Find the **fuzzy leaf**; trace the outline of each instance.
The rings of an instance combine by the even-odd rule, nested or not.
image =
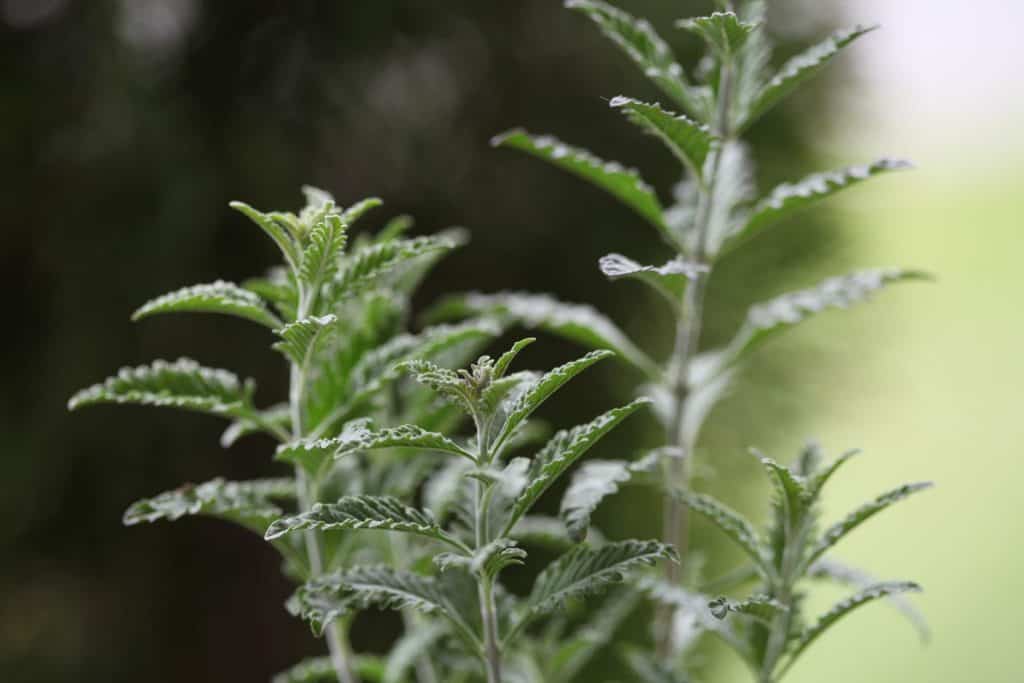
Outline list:
[[[800,635],[789,657],[787,667],[794,662],[805,649],[809,645],[839,620],[859,607],[877,599],[900,593],[913,592],[920,592],[921,588],[917,583],[902,581],[882,582],[869,587],[838,603],[818,619],[815,624],[805,629]]]
[[[663,110],[659,105],[646,103],[622,96],[617,96],[610,101],[610,107],[622,109],[630,121],[648,133],[660,139],[684,166],[697,178],[702,178],[705,161],[711,149],[714,138],[707,126],[698,123],[686,117]]]
[[[752,448],[752,453],[758,460],[771,478],[790,523],[794,528],[798,524],[811,500],[811,494],[803,478],[793,473],[789,468],[766,456]]]
[[[302,254],[298,270],[298,278],[307,285],[314,288],[333,277],[337,271],[339,259],[347,243],[347,224],[342,217],[335,214],[329,214],[313,226],[309,234],[309,241]]]
[[[613,253],[602,257],[599,261],[599,267],[603,274],[611,280],[616,280],[626,278],[635,279],[648,285],[660,294],[676,309],[680,308],[684,291],[689,281],[695,278],[700,272],[705,271],[706,267],[676,258],[660,266],[652,266],[642,265],[620,254]]]
[[[500,356],[493,366],[493,373],[495,378],[499,379],[503,377],[511,364],[519,353],[527,346],[536,341],[535,338],[529,337],[517,341],[513,345],[511,349]]]
[[[715,12],[709,16],[699,17],[681,21],[679,26],[688,30],[702,37],[721,58],[727,59],[737,54],[746,42],[748,37],[757,27],[753,24],[741,21],[736,14],[731,12]]]
[[[755,205],[744,223],[727,236],[722,249],[723,253],[730,251],[756,236],[772,225],[828,197],[871,178],[888,172],[910,168],[911,164],[907,161],[895,159],[881,159],[868,165],[854,166],[831,172],[813,174],[795,183],[785,183],[775,188]]]
[[[248,406],[255,384],[250,380],[242,383],[236,375],[224,370],[202,367],[192,359],[182,358],[173,362],[158,360],[147,366],[121,369],[116,376],[78,392],[70,400],[68,406],[71,411],[84,406],[106,403],[137,404],[174,407],[225,416],[245,417],[250,413]]]
[[[351,226],[370,210],[380,207],[383,203],[381,199],[374,197],[370,197],[359,201],[343,211],[340,216],[343,223],[347,226]],[[411,222],[411,219],[406,218]]]
[[[298,268],[299,256],[297,245],[286,227],[281,224],[274,216],[261,212],[242,202],[232,201],[229,206],[243,214],[260,227],[275,243],[281,251],[286,261],[292,269]]]
[[[345,257],[335,278],[327,287],[328,292],[326,296],[328,301],[335,301],[363,290],[373,285],[378,279],[394,270],[401,265],[428,254],[450,250],[460,246],[458,242],[445,235],[434,235],[375,243],[354,251]]]
[[[588,423],[557,432],[531,462],[526,485],[515,499],[510,517],[506,525],[506,534],[522,516],[527,513],[545,491],[575,462],[599,440],[617,426],[623,420],[641,407],[650,403],[650,399],[640,398],[627,405],[610,410]]]
[[[717,598],[708,603],[708,607],[716,619],[723,619],[730,613],[737,613],[752,617],[765,623],[770,623],[774,617],[789,610],[776,600],[766,595],[756,595],[740,602],[733,602],[724,597]]]
[[[621,485],[629,481],[634,471],[631,463],[622,461],[592,460],[583,464],[575,473],[561,501],[560,514],[570,538],[575,542],[581,542],[586,538],[590,525],[591,515],[605,498],[616,493]]]
[[[354,429],[334,440],[335,446],[335,457],[342,457],[351,453],[367,450],[387,448],[410,448],[447,453],[473,459],[474,456],[452,440],[442,434],[425,430],[415,425],[402,425],[397,427],[381,429],[374,431],[367,428]]]
[[[337,322],[337,317],[332,314],[323,316],[313,316],[292,322],[274,332],[282,339],[274,344],[273,348],[283,354],[300,368],[305,368],[316,350],[318,344]]]
[[[223,448],[228,448],[235,444],[242,437],[261,432],[282,440],[288,440],[291,421],[290,407],[286,404],[282,403],[263,410],[255,410],[250,416],[238,419],[232,422],[221,435],[220,443]]]
[[[736,512],[709,496],[679,489],[672,489],[671,494],[693,510],[699,513],[715,524],[719,529],[740,546],[755,562],[763,574],[770,576],[773,571],[765,549],[759,540],[757,533],[752,524]]]
[[[530,328],[540,328],[578,343],[590,348],[611,350],[649,376],[660,379],[661,371],[658,365],[629,339],[612,321],[589,305],[566,303],[544,294],[533,294],[521,292],[503,292],[494,294],[471,293],[447,297],[429,313],[431,319],[448,319],[473,315],[495,315]]]
[[[919,482],[904,485],[880,495],[874,500],[861,506],[850,513],[842,520],[826,530],[811,552],[808,564],[812,563],[819,558],[849,533],[879,512],[917,492],[928,489],[934,486],[929,482]]]
[[[668,239],[672,239],[664,223],[661,205],[653,188],[646,183],[635,169],[628,168],[618,163],[602,160],[584,149],[569,146],[552,136],[535,136],[521,129],[515,129],[493,137],[492,146],[517,149],[547,161],[560,168],[576,175],[609,193],[653,225]]]
[[[606,3],[595,0],[567,0],[566,7],[582,12],[595,22],[604,34],[618,46],[636,66],[678,105],[692,115],[702,119],[708,116],[707,98],[703,91],[689,84],[670,47],[656,32],[646,19],[638,19],[623,11]]]
[[[229,282],[219,280],[212,283],[189,286],[163,295],[147,302],[133,313],[132,320],[136,321],[158,314],[184,312],[218,313],[232,315],[250,320],[272,328],[280,327],[281,322],[269,309],[258,295]]]
[[[267,479],[239,482],[226,481],[220,477],[197,485],[187,484],[149,499],[141,500],[131,505],[124,514],[123,523],[128,526],[160,520],[175,521],[185,516],[202,515],[222,518],[239,523],[262,533],[274,518],[281,514],[281,509],[271,501],[277,499],[289,500],[295,498],[295,485],[292,479]]]
[[[859,27],[838,31],[820,43],[795,56],[783,64],[775,76],[763,86],[759,94],[750,105],[743,123],[743,128],[756,120],[803,83],[811,78],[821,70],[845,47],[877,27]]]
[[[535,581],[527,602],[522,620],[529,620],[536,616],[555,609],[570,599],[597,593],[611,584],[623,582],[625,574],[642,566],[653,565],[659,558],[677,562],[677,555],[671,547],[656,541],[627,540],[608,544],[596,549],[581,545],[573,548],[543,570]]]

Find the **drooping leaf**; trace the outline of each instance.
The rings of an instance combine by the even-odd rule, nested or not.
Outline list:
[[[832,547],[848,534],[876,514],[896,503],[918,492],[929,489],[934,485],[930,482],[918,482],[903,485],[879,496],[874,500],[857,508],[840,521],[827,529],[811,552],[808,564],[813,563]]]
[[[635,169],[628,168],[618,163],[602,160],[585,149],[569,146],[551,135],[535,136],[522,129],[514,129],[492,138],[492,146],[517,149],[542,159],[564,170],[574,174],[609,193],[649,222],[668,240],[674,239],[668,232],[663,219],[661,205],[653,188],[645,182]]]
[[[707,268],[678,258],[669,261],[661,266],[650,266],[642,265],[620,254],[612,253],[599,259],[599,268],[605,276],[612,280],[627,278],[639,280],[651,287],[660,294],[677,310],[681,307],[683,294],[688,282]]]
[[[309,240],[301,255],[298,271],[299,280],[308,286],[314,288],[333,277],[337,270],[340,256],[345,248],[348,237],[347,232],[348,224],[338,214],[329,214],[313,226],[309,234]]]
[[[246,216],[263,230],[275,243],[281,251],[286,261],[293,270],[297,268],[300,260],[298,246],[286,227],[276,218],[272,215],[261,212],[240,201],[231,201],[229,206]]]
[[[699,513],[712,522],[724,533],[744,550],[756,564],[764,575],[771,576],[773,572],[766,550],[761,542],[753,525],[738,513],[709,496],[679,489],[672,489],[671,494],[693,510]]]
[[[250,380],[242,381],[235,375],[225,370],[207,368],[190,359],[182,358],[173,362],[158,360],[149,365],[121,369],[116,376],[78,392],[70,400],[68,406],[71,411],[84,406],[107,403],[138,404],[173,407],[225,416],[243,417],[249,414],[249,404],[256,385]]]
[[[518,292],[504,292],[494,294],[470,293],[447,297],[431,310],[429,318],[436,320],[449,319],[474,315],[493,315],[528,328],[540,328],[590,348],[610,350],[652,378],[661,377],[661,368],[638,347],[610,320],[591,306],[561,302],[547,295]]]
[[[530,463],[526,484],[514,501],[509,519],[506,525],[506,532],[513,527],[522,516],[527,513],[545,491],[575,462],[599,440],[617,426],[623,420],[641,407],[650,403],[648,398],[640,398],[624,406],[607,411],[590,422],[567,430],[562,430],[555,434]]]
[[[746,615],[768,624],[779,614],[788,611],[785,605],[766,595],[756,595],[739,602],[735,602],[723,597],[716,598],[708,603],[708,608],[716,619],[725,619],[729,613],[734,613]]]
[[[818,44],[795,56],[781,66],[776,75],[764,85],[759,94],[750,104],[741,128],[751,124],[789,94],[820,71],[845,47],[877,27],[859,27],[839,31]]]
[[[163,295],[147,302],[133,313],[132,320],[136,321],[158,314],[184,312],[218,313],[232,315],[253,321],[271,328],[279,327],[282,323],[270,310],[258,295],[229,282],[219,280],[212,283],[189,286]]]
[[[290,323],[275,331],[282,340],[273,344],[273,348],[283,354],[300,368],[306,368],[319,343],[323,340],[337,322],[337,317],[332,314],[322,316],[312,316]]]
[[[590,527],[591,515],[605,498],[616,493],[621,485],[628,481],[633,475],[632,463],[621,461],[592,460],[585,463],[577,470],[563,496],[560,507],[560,514],[570,538],[576,543],[584,540]]]
[[[567,0],[566,7],[582,12],[596,23],[603,33],[619,47],[640,70],[657,85],[678,105],[693,116],[705,120],[709,117],[708,97],[706,91],[687,82],[683,69],[677,62],[671,48],[656,32],[646,19],[639,19],[609,4],[595,0]]]
[[[722,249],[723,253],[730,251],[761,233],[776,223],[828,197],[871,178],[888,172],[910,168],[911,164],[907,161],[895,159],[881,159],[868,165],[854,166],[831,172],[813,174],[795,183],[785,183],[776,187],[755,205],[744,222],[727,235]]]
[[[197,485],[187,484],[149,499],[144,499],[132,504],[124,513],[123,523],[128,526],[160,520],[174,521],[186,516],[202,515],[223,518],[246,526],[262,534],[271,521],[281,514],[281,509],[273,500],[290,500],[295,498],[295,482],[291,479],[267,479],[237,482],[217,478]]]
[[[715,52],[723,59],[730,59],[740,51],[750,35],[757,27],[753,24],[741,21],[737,15],[730,11],[716,12],[708,16],[698,17],[681,21],[678,25],[702,37]]]
[[[629,120],[646,132],[660,139],[670,151],[695,177],[702,179],[705,162],[715,139],[708,127],[684,116],[663,110],[659,105],[646,103],[622,96],[617,96],[610,101],[610,107],[622,109]]]
[[[223,448],[229,448],[242,437],[257,433],[265,433],[281,440],[287,440],[290,436],[291,416],[290,407],[282,402],[266,409],[253,411],[251,415],[233,421],[221,435],[220,443]]]
[[[821,616],[815,624],[805,629],[800,635],[789,657],[786,667],[792,664],[808,646],[838,621],[852,611],[874,600],[898,593],[915,592],[921,591],[921,587],[916,583],[904,581],[892,581],[879,583],[860,591],[852,596],[838,603],[827,612]]]

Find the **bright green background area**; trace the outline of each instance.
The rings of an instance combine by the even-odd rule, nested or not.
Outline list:
[[[1024,370],[1019,354],[1024,325],[1019,306],[1024,283],[1020,218],[1024,204],[1016,174],[962,161],[937,171],[933,165],[850,192],[838,205],[855,238],[851,259],[858,265],[905,265],[925,268],[939,276],[935,284],[901,286],[881,294],[872,304],[814,322],[797,332],[801,342],[826,354],[843,372],[801,389],[796,397],[814,416],[793,436],[792,453],[806,433],[818,435],[830,453],[861,446],[864,455],[835,479],[826,502],[827,519],[834,519],[864,500],[905,481],[935,480],[937,488],[896,506],[856,532],[837,548],[836,556],[886,579],[915,579],[926,589],[916,599],[934,629],[931,644],[921,648],[912,629],[896,612],[881,604],[861,609],[819,641],[792,672],[791,683],[1011,682],[1023,680],[1016,660],[1021,602],[1018,535],[1023,519],[1018,510],[1022,466],[1015,450],[1024,432],[1018,401]],[[815,613],[822,611],[845,593],[820,588],[810,600]],[[725,668],[716,681],[747,680],[739,665]]]

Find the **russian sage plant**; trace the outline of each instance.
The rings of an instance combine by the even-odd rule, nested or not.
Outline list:
[[[619,253],[602,257],[598,266],[610,280],[630,279],[646,285],[662,299],[675,321],[672,355],[660,362],[631,341],[619,327],[590,306],[564,303],[545,295],[513,292],[459,295],[442,302],[431,314],[435,320],[487,314],[529,327],[544,329],[591,347],[613,349],[645,377],[640,393],[651,397],[665,432],[665,446],[651,454],[663,465],[663,539],[686,560],[689,510],[695,510],[719,526],[750,555],[751,565],[706,585],[722,591],[758,581],[754,596],[739,602],[706,598],[683,584],[682,564],[667,563],[662,581],[646,580],[645,589],[660,605],[654,636],[656,654],[633,650],[625,654],[637,677],[648,681],[681,681],[687,666],[686,651],[697,631],[709,631],[725,638],[743,657],[760,683],[776,682],[816,636],[850,610],[876,598],[918,589],[910,582],[872,582],[866,573],[842,565],[825,554],[842,536],[881,509],[923,488],[924,484],[903,486],[866,505],[820,535],[816,535],[817,503],[824,483],[846,456],[823,468],[814,446],[789,467],[759,456],[779,489],[773,525],[765,538],[734,512],[691,489],[692,458],[704,420],[731,385],[740,367],[766,340],[826,309],[850,307],[891,283],[925,278],[922,272],[897,268],[870,269],[827,279],[819,285],[753,305],[732,341],[720,348],[700,348],[706,294],[717,264],[736,250],[753,245],[768,229],[799,211],[863,180],[909,166],[906,162],[889,159],[815,175],[776,187],[758,198],[750,149],[740,140],[744,132],[776,104],[825,67],[843,48],[873,30],[862,27],[838,32],[772,70],[771,47],[765,29],[765,2],[753,0],[736,9],[727,1],[712,15],[679,21],[677,27],[696,35],[708,49],[691,79],[650,23],[598,0],[569,0],[566,6],[588,17],[663,93],[676,111],[620,94],[608,103],[642,131],[657,138],[678,162],[682,176],[667,207],[638,172],[547,136],[536,136],[518,128],[496,137],[493,144],[531,154],[583,179],[615,197],[653,227],[672,255],[663,265],[643,265]],[[798,582],[822,576],[857,586],[860,591],[810,625],[804,624]],[[569,490],[586,491],[587,510],[628,482],[636,472],[629,462],[578,470]],[[565,523],[572,529],[578,507],[562,506]],[[735,614],[729,624],[714,621]],[[906,602],[897,604],[912,615]]]

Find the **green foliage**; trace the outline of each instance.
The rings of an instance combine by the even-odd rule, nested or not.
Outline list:
[[[681,21],[678,25],[702,37],[719,57],[724,60],[729,59],[738,54],[750,35],[757,27],[753,24],[741,21],[734,12],[716,12],[709,16],[693,18]]]
[[[611,100],[610,107],[621,109],[630,121],[645,131],[660,139],[679,161],[686,166],[695,177],[702,180],[704,165],[714,140],[707,126],[694,122],[686,117],[663,111],[659,105],[645,103],[623,96],[617,96]]]
[[[240,317],[259,323],[273,329],[281,325],[280,321],[269,309],[264,301],[255,293],[228,282],[218,280],[212,283],[186,287],[151,300],[135,311],[132,316],[132,320],[140,320],[157,314],[184,312],[218,313]]]
[[[174,521],[184,516],[201,515],[224,518],[255,529],[262,534],[269,522],[281,514],[281,509],[274,500],[293,500],[296,494],[294,481],[288,478],[259,480],[240,482],[231,482],[217,478],[198,485],[187,484],[149,499],[141,500],[131,505],[124,514],[123,520],[125,525],[132,525],[160,520]]]

